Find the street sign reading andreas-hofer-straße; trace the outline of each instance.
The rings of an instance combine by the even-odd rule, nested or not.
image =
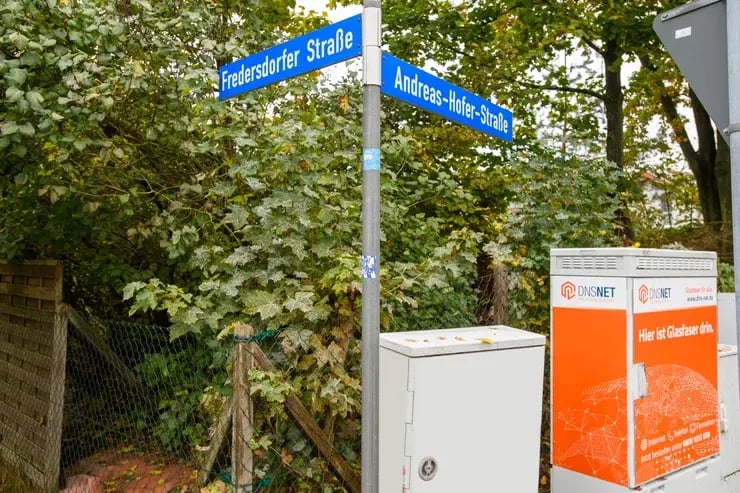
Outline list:
[[[284,80],[350,59],[361,55],[362,47],[361,14],[352,17],[267,49],[251,56],[230,63],[219,68],[219,100],[223,100]]]
[[[491,102],[388,54],[384,53],[382,57],[382,84],[381,91],[385,94],[487,134],[508,141],[512,141],[513,129],[513,114],[507,109],[496,105]]]

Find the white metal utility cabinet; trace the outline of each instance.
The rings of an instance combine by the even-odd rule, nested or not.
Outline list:
[[[538,483],[545,336],[503,326],[482,327],[381,334],[380,339],[380,412],[379,418],[380,488],[381,493],[423,493],[482,492],[537,493]]]
[[[622,248],[551,250],[551,369],[552,493],[626,493],[634,491],[669,493],[716,493],[721,489],[718,387],[716,253],[710,252]]]
[[[720,431],[720,463],[722,483],[722,493],[740,493],[740,401],[739,397],[740,389],[738,374],[738,352],[736,346],[721,344],[718,347],[719,367]]]

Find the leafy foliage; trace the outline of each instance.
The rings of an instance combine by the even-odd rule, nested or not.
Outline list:
[[[185,448],[207,447],[210,438],[203,420],[192,420],[192,415],[198,413],[214,416],[219,415],[208,407],[209,399],[219,398],[230,394],[226,371],[228,360],[228,347],[214,339],[202,341],[191,338],[183,344],[184,349],[177,352],[168,352],[164,351],[147,355],[145,359],[135,367],[141,381],[159,397],[158,421],[154,424],[152,432],[160,445],[171,451],[175,451]],[[169,384],[174,376],[178,376],[182,384],[175,388]],[[211,377],[206,381],[202,379],[206,376]]]
[[[657,14],[684,3],[675,0],[612,2],[570,0],[557,2],[496,0],[470,2],[387,0],[384,4],[385,37],[391,51],[422,66],[433,58],[432,69],[452,80],[479,93],[488,94],[514,110],[517,126],[516,137],[522,142],[535,136],[564,144],[581,138],[599,142],[603,154],[625,172],[619,189],[625,202],[623,210],[618,211],[618,222],[624,226],[626,236],[631,237],[630,221],[624,217],[641,183],[630,172],[634,170],[658,172],[662,162],[673,160],[680,150],[683,163],[692,171],[704,222],[717,230],[729,231],[729,162],[727,148],[716,133],[699,101],[688,87],[654,34],[651,25]],[[693,123],[687,131],[690,122],[682,108],[692,108]],[[694,132],[698,145],[688,138]]]
[[[585,247],[616,246],[613,222],[614,212],[619,206],[619,199],[615,192],[621,176],[615,165],[603,160],[576,156],[561,156],[544,151],[509,164],[512,174],[518,178],[511,186],[516,199],[509,213],[504,217],[498,242],[485,248],[489,253],[498,252],[499,258],[507,259],[511,274],[511,317],[513,325],[544,333],[549,332],[549,283],[550,247]]]
[[[669,168],[664,170],[655,165],[652,172],[638,172],[641,178],[634,178],[643,185],[631,197],[631,210],[636,224],[635,229],[638,238],[643,239],[661,237],[660,230],[668,228],[694,227],[702,223],[697,190],[693,178],[688,173],[673,171]]]
[[[177,262],[179,278],[186,282],[155,278],[128,284],[123,295],[133,301],[131,311],[165,310],[171,323],[171,337],[194,337],[205,342],[228,333],[234,323],[248,323],[260,331],[278,327],[283,329],[269,356],[289,371],[286,375],[252,371],[254,393],[266,404],[259,407],[267,426],[254,445],[265,454],[266,466],[278,467],[282,458],[272,455],[276,447],[292,451],[291,467],[301,471],[307,485],[328,481],[323,475],[316,476],[313,448],[290,442],[294,432],[268,427],[273,418],[285,415],[281,404],[286,394],[298,395],[317,416],[340,418],[337,436],[349,440],[335,445],[354,459],[356,433],[350,431],[359,418],[360,402],[359,331],[360,181],[360,174],[353,171],[360,160],[360,95],[355,83],[337,87],[332,95],[320,99],[309,84],[298,82],[292,87],[306,98],[283,102],[264,126],[234,138],[235,149],[226,167],[196,175],[173,192],[171,203],[145,224],[170,260]],[[439,219],[425,214],[419,204],[432,198],[458,201],[462,208],[470,197],[450,175],[439,169],[433,178],[403,170],[422,170],[417,155],[418,144],[402,131],[384,135],[383,207],[382,212],[384,258],[381,272],[384,302],[382,320],[384,328],[417,328],[438,318],[441,298],[454,293],[469,305],[476,300],[467,280],[475,273],[475,250],[481,236],[466,229],[447,226]],[[341,99],[346,106],[319,113],[314,106]],[[195,402],[184,401],[177,413],[196,412]],[[173,409],[166,422],[177,423],[181,418]],[[470,310],[460,313],[468,323]]]
[[[288,19],[289,2],[229,2],[229,6],[203,2],[153,3],[141,0],[122,2],[99,2],[11,0],[0,5],[0,76],[5,97],[0,104],[0,149],[5,156],[0,166],[1,207],[5,212],[0,220],[0,250],[9,258],[33,255],[62,257],[79,266],[77,275],[66,283],[72,300],[105,296],[110,307],[119,304],[121,284],[157,275],[172,276],[172,267],[143,223],[169,202],[169,190],[180,185],[182,174],[196,174],[210,169],[220,160],[212,153],[222,138],[212,127],[224,109],[213,98],[216,60],[244,53],[281,33],[273,29],[251,32],[245,28],[281,24]],[[250,16],[249,23],[230,17],[228,9]]]
[[[723,262],[718,262],[718,288],[719,292],[731,293],[735,292],[734,266]]]

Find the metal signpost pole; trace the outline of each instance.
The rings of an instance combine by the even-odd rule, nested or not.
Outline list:
[[[380,131],[381,67],[381,0],[364,0],[362,20],[363,58],[363,133],[362,248],[362,417],[361,493],[378,493],[379,483],[379,332],[380,292],[379,272],[380,252]]]
[[[729,126],[725,131],[729,138],[731,165],[733,240],[734,275],[735,279],[736,323],[737,342],[740,346],[740,0],[727,0],[726,6],[727,37]]]

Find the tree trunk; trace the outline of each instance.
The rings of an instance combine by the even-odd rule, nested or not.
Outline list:
[[[475,312],[476,320],[479,325],[505,325],[509,323],[508,308],[508,272],[505,266],[501,264],[494,264],[490,255],[481,252],[477,258],[477,278],[475,284],[478,300]]]
[[[624,157],[623,153],[624,137],[623,93],[621,82],[621,53],[616,40],[610,40],[605,43],[603,55],[605,67],[605,98],[604,102],[605,108],[607,129],[606,142],[606,158],[615,164],[620,171],[624,169]],[[625,245],[631,245],[634,240],[634,232],[629,218],[626,213],[624,203],[616,213],[615,222],[617,234]],[[626,189],[626,182],[620,185],[620,193]]]
[[[722,220],[725,225],[728,229],[732,219],[731,202],[732,195],[731,190],[730,165],[730,150],[728,145],[721,136],[719,131],[716,132],[717,150],[714,166],[714,173],[717,183],[717,187],[719,195],[719,201]]]
[[[703,219],[706,225],[715,231],[730,230],[731,207],[730,202],[731,193],[730,186],[730,163],[728,146],[714,129],[708,114],[692,89],[689,93],[696,127],[698,142],[698,150],[694,148],[689,138],[683,121],[679,115],[675,101],[661,88],[661,105],[677,141],[696,182]],[[658,69],[646,55],[641,55],[640,60],[643,67],[654,72]],[[724,234],[722,252],[726,248],[724,244],[728,234]]]
[[[696,180],[704,223],[714,231],[720,231],[722,227],[722,210],[719,192],[719,187],[715,171],[717,155],[717,144],[715,140],[715,132],[708,114],[694,92],[690,88],[690,97],[696,126],[699,145],[693,159],[686,159]]]
[[[718,253],[721,259],[725,260],[731,258],[733,254],[732,235],[732,199],[730,169],[730,150],[728,145],[717,130],[716,133],[717,151],[714,166],[714,175],[716,179],[719,196],[719,200],[722,222],[722,229],[720,250]]]

